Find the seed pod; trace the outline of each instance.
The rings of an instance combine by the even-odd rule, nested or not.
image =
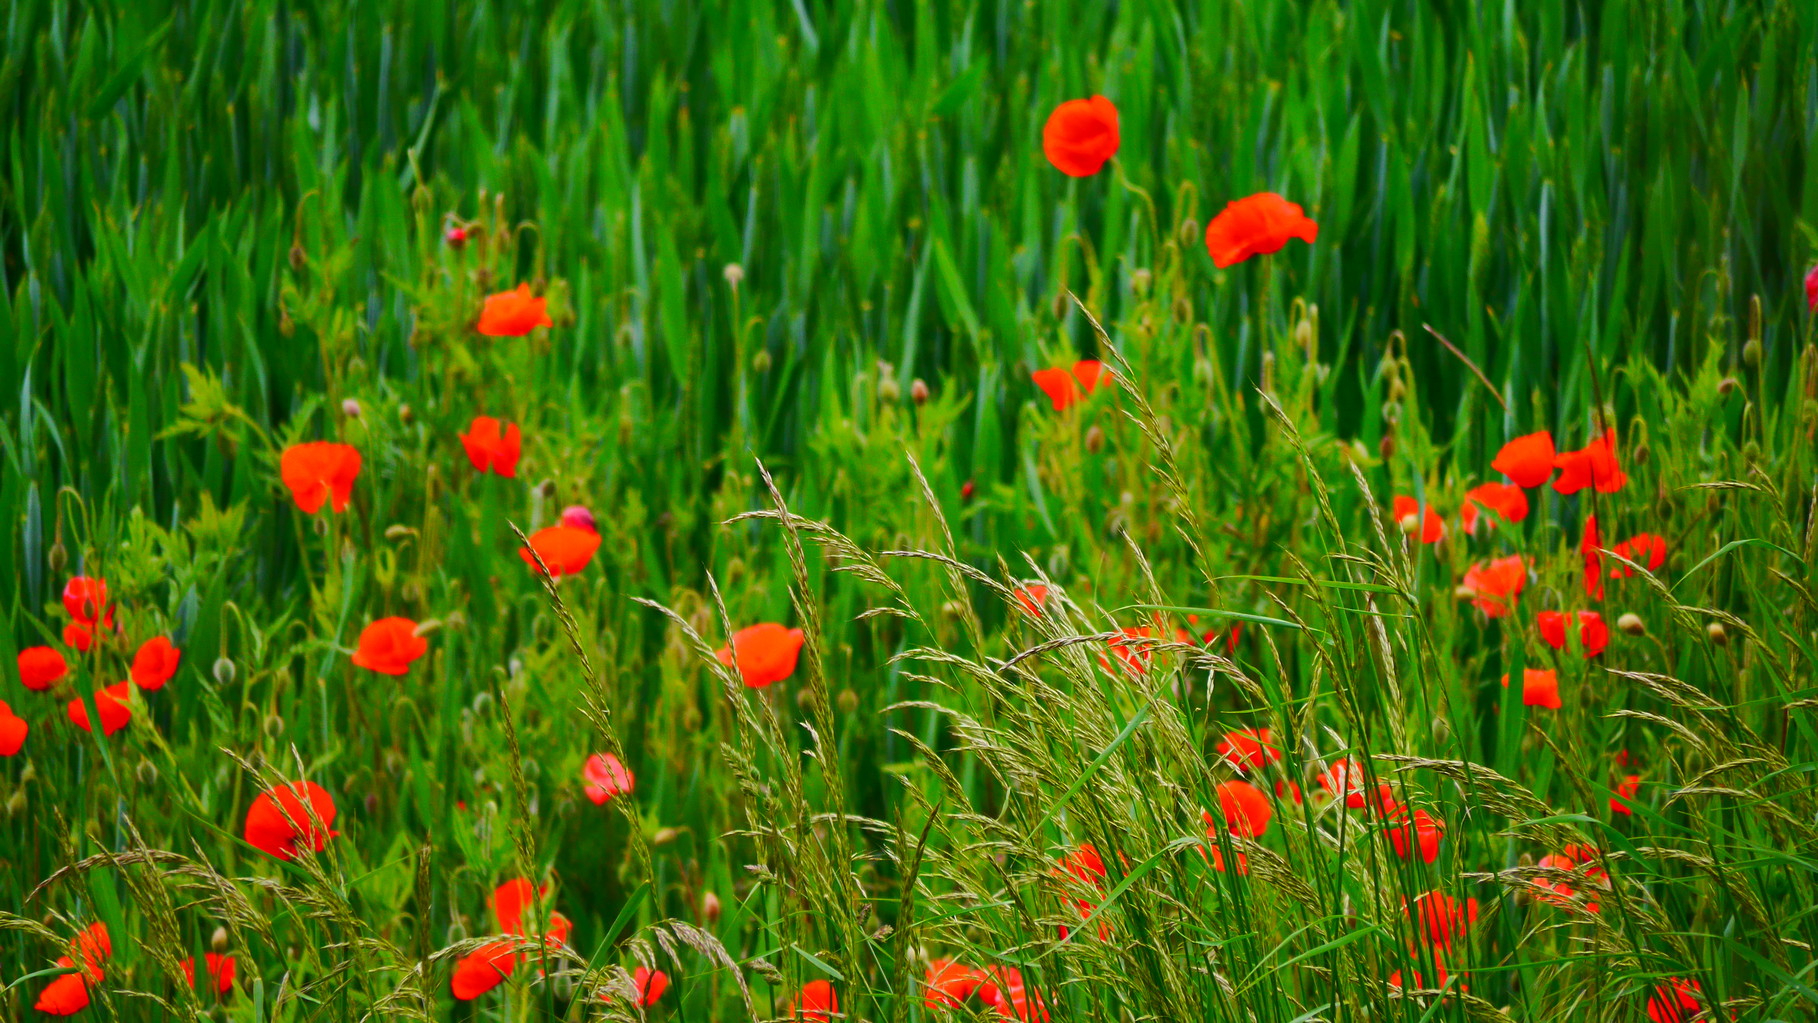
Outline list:
[[[1618,628],[1626,634],[1633,636],[1646,635],[1646,625],[1640,617],[1632,612],[1627,612],[1618,617]]]
[[[1728,643],[1727,631],[1721,622],[1712,621],[1706,627],[1707,638],[1715,645],[1727,647]]]
[[[1105,437],[1101,428],[1094,424],[1088,430],[1085,436],[1085,445],[1088,452],[1096,455],[1102,451],[1105,443]]]
[[[214,660],[211,673],[216,683],[222,686],[227,686],[232,684],[236,676],[236,667],[233,661],[223,655]]]
[[[915,405],[920,406],[924,405],[929,398],[930,394],[927,384],[921,378],[914,378],[910,390],[910,396]]]

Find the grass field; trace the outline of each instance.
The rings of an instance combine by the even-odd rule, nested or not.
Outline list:
[[[15,0],[0,19],[0,701],[0,885],[0,1019],[315,1021],[743,1020],[1764,1021],[1818,1019],[1818,340],[1802,279],[1818,253],[1818,7],[1801,0],[1542,3],[829,0],[91,4]],[[1220,268],[1205,237],[1226,203],[1265,191],[1302,205],[1318,238]],[[1119,148],[1098,173],[1072,178],[1044,159],[1044,125],[1059,103],[1098,95],[1116,104]],[[1568,456],[1500,520],[1478,506],[1507,442],[1545,430]],[[1087,359],[1112,377],[1061,410],[1034,376]],[[490,337],[506,291],[543,297],[549,325]],[[763,622],[779,648],[716,658],[734,632]],[[518,427],[522,457],[472,427],[482,414]]]

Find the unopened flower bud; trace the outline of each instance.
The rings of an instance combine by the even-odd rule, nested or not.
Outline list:
[[[915,378],[912,382],[910,390],[911,400],[918,406],[925,405],[930,395],[929,389],[926,383],[920,378]]]
[[[68,560],[67,550],[60,539],[55,541],[47,553],[47,564],[53,574],[61,574]]]
[[[1632,612],[1628,612],[1619,616],[1617,624],[1619,629],[1626,634],[1633,636],[1646,635],[1646,625],[1638,615]]]
[[[849,715],[857,711],[859,699],[855,691],[848,687],[840,691],[836,698],[836,705],[843,714]]]
[[[716,925],[722,915],[722,908],[720,898],[713,892],[709,891],[703,895],[701,911],[703,918],[708,925]]]
[[[212,935],[210,941],[211,949],[218,954],[225,953],[228,947],[229,939],[229,934],[224,926],[217,926]]]
[[[1392,433],[1385,433],[1379,442],[1378,449],[1380,457],[1385,461],[1391,459],[1394,455],[1396,448],[1394,437]]]
[[[267,737],[274,740],[279,738],[283,735],[285,728],[285,723],[282,717],[275,712],[266,716],[262,723],[262,730]]]
[[[769,372],[772,365],[772,359],[767,349],[761,349],[753,356],[752,365],[753,371],[760,374]]]
[[[975,493],[976,487],[974,480],[968,479],[962,485],[960,493],[963,501],[970,501]]]
[[[1130,283],[1133,293],[1140,297],[1147,294],[1152,284],[1152,272],[1146,268],[1139,268],[1131,272]]]
[[[598,530],[594,514],[584,505],[572,505],[563,509],[560,520],[563,525],[597,534]]]
[[[236,664],[223,654],[212,663],[212,676],[217,684],[223,686],[231,685],[236,678]]]
[[[398,411],[400,421],[405,425],[411,425],[414,421],[414,412],[410,405],[406,404],[401,404]]]
[[[1751,369],[1759,368],[1762,356],[1762,346],[1759,338],[1752,338],[1742,347],[1742,358],[1744,365]]]
[[[1739,381],[1733,377],[1726,377],[1719,381],[1718,388],[1718,393],[1723,396],[1728,396],[1740,386]]]
[[[894,404],[901,400],[901,390],[894,377],[885,376],[878,384],[878,396],[881,401],[887,404]]]
[[[291,269],[296,273],[301,273],[305,265],[306,254],[300,243],[292,244],[288,253],[288,259]]]
[[[16,817],[24,811],[27,804],[26,793],[21,789],[13,793],[6,802],[5,809],[8,817]]]
[[[1104,433],[1099,426],[1093,425],[1088,430],[1085,436],[1085,445],[1088,452],[1092,454],[1097,454],[1101,452],[1105,443]]]
[[[452,226],[445,233],[445,242],[450,248],[458,251],[463,249],[468,239],[468,232],[462,226]]]
[[[1708,624],[1706,630],[1707,638],[1714,644],[1720,646],[1728,646],[1728,640],[1727,631],[1721,622],[1712,621]]]
[[[360,418],[362,410],[360,404],[357,399],[350,397],[343,400],[341,404],[341,409],[345,417],[356,419]]]
[[[135,775],[140,784],[146,786],[155,785],[159,777],[158,768],[148,760],[141,758],[135,770]]]

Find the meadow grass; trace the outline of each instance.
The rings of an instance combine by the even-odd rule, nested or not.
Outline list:
[[[0,695],[32,730],[0,768],[0,1018],[27,1019],[77,929],[104,920],[114,948],[85,1016],[136,1021],[775,1019],[809,981],[830,981],[849,1019],[994,1018],[992,1007],[930,1008],[923,979],[933,957],[1019,972],[1053,1020],[1645,1020],[1657,985],[1695,979],[1710,1018],[1811,1020],[1818,1011],[1818,350],[1799,280],[1818,246],[1818,9],[1801,2],[1538,4],[833,1],[66,5],[19,0],[4,11],[0,138],[0,660],[62,639],[69,576],[105,577],[119,622],[50,694],[0,668]],[[1572,449],[1612,427],[1629,481],[1618,493],[1534,491],[1526,520],[1465,535],[1457,513],[1507,439],[1544,428]],[[455,964],[499,937],[487,896],[515,877],[547,883],[573,934],[541,953],[539,918],[511,980],[470,1003],[450,997]],[[1267,188],[1306,206],[1319,241],[1218,270],[1203,229],[1227,201]],[[334,796],[339,834],[320,853],[280,862],[240,840],[255,794],[306,777]],[[1097,176],[1066,179],[1041,157],[1041,124],[1057,102],[1098,93],[1119,105],[1121,150]],[[1282,758],[1251,780],[1280,798],[1260,840],[1204,826],[1233,770],[1216,745],[1234,728],[1269,728]],[[111,737],[74,728],[64,706],[124,677],[139,642],[160,634],[183,650],[179,673]],[[278,480],[281,450],[314,439],[355,445],[364,462],[347,510],[304,515]],[[1348,809],[1315,779],[1345,760],[1445,827],[1434,861],[1400,855],[1379,813]],[[605,541],[584,571],[545,586],[514,551],[572,503],[591,508]],[[764,620],[806,631],[793,676],[752,690],[713,656],[734,630]],[[1593,514],[1605,549],[1640,532],[1665,537],[1667,561],[1585,594],[1579,545]],[[422,622],[430,653],[396,679],[351,664],[362,627],[390,614]],[[482,297],[523,282],[548,298],[554,326],[511,340],[473,332]],[[1472,564],[1518,552],[1534,569],[1513,615],[1490,619],[1458,589]],[[455,438],[482,412],[522,426],[518,477],[474,473]],[[1534,612],[1596,608],[1613,633],[1601,657],[1542,643]],[[1049,407],[1030,371],[1102,358],[1117,378],[1065,412]],[[1439,952],[1405,905],[1433,891],[1478,904],[1468,931]],[[582,794],[584,760],[610,750],[635,772],[635,792],[597,807]],[[239,969],[232,993],[192,995],[179,963],[218,946]],[[1444,514],[1447,537],[1423,545],[1388,510],[1404,494]],[[1530,707],[1498,678],[1556,669],[1562,706]],[[1540,862],[1571,845],[1595,847],[1608,887]],[[647,1014],[630,999],[639,965],[675,981]],[[1060,869],[1084,842],[1103,857],[1102,880]],[[1038,616],[1013,591],[1050,586]]]

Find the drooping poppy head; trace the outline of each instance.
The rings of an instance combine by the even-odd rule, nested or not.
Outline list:
[[[319,852],[325,848],[328,840],[340,834],[331,828],[338,811],[328,791],[312,781],[298,781],[280,785],[257,795],[249,808],[243,834],[247,842],[271,856],[288,861],[303,850]]]
[[[100,716],[103,734],[111,736],[126,726],[132,715],[129,692],[130,683],[122,682],[96,691],[93,698]],[[86,702],[81,697],[69,702],[66,709],[69,720],[85,731],[93,731]]]
[[[931,1009],[949,1009],[960,1008],[974,993],[985,979],[981,971],[949,958],[938,958],[930,961],[925,976],[925,1006]]]
[[[729,645],[716,651],[716,655],[723,664],[738,670],[745,685],[751,688],[761,688],[789,678],[795,670],[805,638],[804,630],[787,628],[777,623],[760,623],[735,632]]]
[[[1478,918],[1478,904],[1475,898],[1459,899],[1441,892],[1429,892],[1416,898],[1406,909],[1415,924],[1417,934],[1436,948],[1449,949],[1454,939],[1462,938]]]
[[[1034,371],[1031,375],[1034,383],[1047,395],[1055,411],[1063,411],[1077,403],[1094,391],[1101,381],[1108,383],[1113,377],[1097,360],[1079,360],[1071,369],[1055,368]]]
[[[572,505],[563,509],[560,519],[562,525],[595,533],[598,532],[596,520],[590,509],[582,505]]]
[[[1024,613],[1034,617],[1039,617],[1049,593],[1049,587],[1039,583],[1031,583],[1013,590],[1013,596]]]
[[[585,782],[584,790],[587,797],[597,805],[602,805],[618,794],[629,794],[633,789],[633,773],[612,753],[597,753],[590,756],[585,763],[583,770]]]
[[[46,646],[37,646],[24,649],[18,653],[17,662],[21,683],[28,689],[36,691],[47,690],[68,674],[68,664],[62,654],[54,648]]]
[[[131,680],[142,689],[150,691],[162,688],[174,675],[180,665],[181,653],[167,637],[159,636],[146,641],[136,653],[131,668]]]
[[[1262,770],[1281,759],[1281,750],[1271,742],[1271,731],[1267,728],[1243,728],[1225,733],[1215,750],[1241,774],[1253,770]]]
[[[1411,818],[1405,808],[1397,807],[1394,812],[1384,815],[1388,820],[1387,831],[1397,856],[1405,860],[1411,855],[1412,847],[1417,848],[1423,862],[1430,864],[1436,860],[1444,831],[1443,822],[1423,809],[1412,810]]]
[[[226,994],[231,991],[235,974],[236,962],[233,957],[210,952],[205,954],[204,962],[207,975],[210,979],[212,988],[219,994]],[[196,983],[193,958],[186,958],[180,964],[191,988],[196,988]]]
[[[485,300],[476,328],[479,334],[492,337],[523,337],[538,327],[553,327],[553,322],[546,313],[546,298],[533,296],[528,283],[522,283],[516,289],[489,295]]]
[[[986,969],[987,979],[977,991],[981,1002],[995,1009],[1000,1017],[1018,1020],[1024,1023],[1048,1023],[1049,1013],[1039,992],[1028,988],[1019,970],[1006,966],[997,966]]]
[[[280,458],[280,476],[298,508],[306,514],[316,514],[326,502],[335,514],[344,512],[351,497],[352,489],[363,462],[359,450],[349,445],[331,442],[307,442],[287,447]]]
[[[1392,517],[1401,530],[1410,536],[1417,535],[1422,543],[1430,544],[1437,543],[1444,535],[1444,522],[1430,504],[1426,508],[1423,520],[1419,501],[1411,497],[1402,495],[1392,498]]]
[[[77,1014],[90,1004],[89,985],[100,980],[98,976],[91,980],[83,971],[63,974],[52,980],[41,993],[34,1006],[38,1012],[54,1016],[67,1016]],[[65,968],[76,967],[72,957],[64,956],[57,960],[57,966]]]
[[[1043,129],[1043,151],[1050,163],[1070,177],[1086,177],[1096,173],[1119,149],[1118,110],[1107,98],[1096,95],[1088,99],[1076,99],[1061,103],[1050,115]]]
[[[516,423],[505,424],[493,417],[481,415],[472,420],[467,433],[459,435],[459,439],[474,469],[482,473],[491,472],[505,478],[515,478],[515,469],[521,454],[521,433]]]
[[[1627,479],[1615,451],[1615,433],[1613,428],[1606,428],[1602,436],[1593,440],[1583,449],[1558,453],[1554,464],[1561,472],[1553,482],[1554,490],[1563,495],[1569,495],[1590,486],[1600,493],[1614,493],[1622,489]]]
[[[804,985],[790,1010],[789,1019],[811,1023],[833,1023],[833,1017],[839,1013],[837,994],[829,981],[815,980]]]
[[[1631,816],[1633,812],[1632,808],[1627,801],[1636,797],[1639,791],[1640,775],[1630,774],[1624,776],[1615,789],[1616,795],[1610,799],[1610,808],[1612,812],[1626,816]]]
[[[99,623],[109,610],[107,583],[102,579],[83,576],[75,576],[68,580],[62,594],[62,602],[66,611],[74,621],[89,625]]]
[[[1290,238],[1299,238],[1311,245],[1317,240],[1318,224],[1305,215],[1301,206],[1271,192],[1262,192],[1231,202],[1207,224],[1206,243],[1215,266],[1222,269],[1244,261],[1254,256],[1274,253],[1285,247]]]
[[[1522,489],[1512,485],[1492,482],[1480,485],[1466,492],[1464,503],[1460,511],[1461,523],[1467,535],[1475,535],[1480,519],[1480,511],[1489,513],[1481,519],[1483,525],[1492,527],[1500,520],[1512,523],[1523,521],[1529,513],[1529,503]]]
[[[1619,543],[1612,549],[1615,554],[1644,567],[1650,572],[1657,571],[1665,562],[1667,554],[1666,540],[1659,535],[1642,533]],[[1634,576],[1634,569],[1618,561],[1609,572],[1611,578],[1625,578]]]
[[[1542,431],[1514,438],[1505,444],[1492,462],[1493,469],[1504,474],[1518,487],[1531,489],[1543,485],[1551,475],[1555,466],[1556,450],[1550,431]]]
[[[428,652],[428,643],[426,638],[417,634],[418,624],[410,619],[394,616],[373,621],[362,630],[357,648],[350,659],[354,665],[385,675],[400,676],[407,673],[411,664]]]
[[[499,941],[482,945],[458,961],[451,977],[450,988],[452,995],[458,1000],[471,1001],[500,985],[514,971],[516,960],[513,941]]]
[[[1476,607],[1489,618],[1500,618],[1509,615],[1526,582],[1528,573],[1527,563],[1521,555],[1512,555],[1507,557],[1474,564],[1465,574],[1462,589]]]
[[[1318,776],[1321,787],[1333,798],[1343,798],[1347,807],[1353,809],[1361,809],[1367,804],[1364,790],[1365,776],[1362,765],[1352,758],[1335,762]]]
[[[1699,982],[1694,979],[1672,977],[1665,983],[1656,986],[1647,1003],[1647,1012],[1652,1023],[1695,1023],[1708,1017],[1702,1014],[1699,995],[1701,990]]]
[[[1208,828],[1221,821],[1233,836],[1255,839],[1266,833],[1273,816],[1273,809],[1268,798],[1263,792],[1245,781],[1225,781],[1217,786],[1216,792],[1220,816],[1216,822],[1209,813],[1205,815]]]
[[[541,571],[537,563],[539,557],[552,578],[577,574],[586,568],[603,540],[599,533],[565,524],[559,524],[538,530],[529,536],[530,547],[519,547],[519,556],[534,570]]]
[[[670,985],[670,980],[665,972],[640,966],[633,973],[633,985],[637,992],[636,1004],[641,1007],[648,1007],[658,1002]]]
[[[1535,706],[1557,709],[1562,707],[1556,670],[1548,669],[1544,670],[1529,668],[1524,670],[1523,693],[1523,704],[1527,706]],[[1510,685],[1509,674],[1504,674],[1501,681],[1504,688]]]
[[[29,724],[22,718],[18,717],[4,701],[0,701],[0,757],[8,757],[16,755],[23,746],[29,731]]]

